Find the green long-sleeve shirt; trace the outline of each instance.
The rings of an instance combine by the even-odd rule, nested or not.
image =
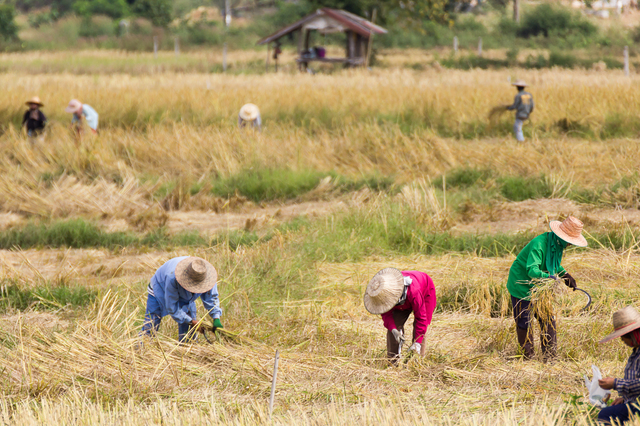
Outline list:
[[[546,256],[548,240],[548,232],[536,237],[525,246],[519,254],[510,269],[507,287],[510,294],[516,298],[528,300],[534,285],[530,280],[535,279],[549,278],[550,274],[546,269]],[[561,266],[558,275],[561,276],[565,274],[566,270]]]

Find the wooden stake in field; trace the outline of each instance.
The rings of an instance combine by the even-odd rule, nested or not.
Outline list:
[[[629,51],[628,46],[625,46],[624,49],[623,53],[624,59],[624,73],[627,78],[629,75]]]
[[[274,401],[275,395],[275,391],[277,379],[278,366],[279,356],[279,350],[276,350],[275,358],[274,363],[274,370],[273,374],[271,391],[269,405],[269,417],[271,418],[273,410]]]
[[[154,58],[155,59],[157,59],[158,53],[158,41],[157,36],[154,36],[153,39]]]
[[[454,36],[453,41],[453,50],[456,54],[458,51],[458,40],[457,36]]]
[[[478,56],[482,56],[482,39],[480,36],[478,44]]]

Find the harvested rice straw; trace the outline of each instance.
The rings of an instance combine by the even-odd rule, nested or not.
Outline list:
[[[531,303],[532,313],[543,322],[550,320],[554,317],[554,305],[559,295],[563,294],[564,286],[562,280],[556,279],[548,279],[536,279],[532,280],[534,286],[532,289],[530,299]]]

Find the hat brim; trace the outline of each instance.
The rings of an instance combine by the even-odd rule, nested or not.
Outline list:
[[[256,120],[259,114],[259,110],[258,107],[252,104],[245,104],[240,110],[239,115],[242,120],[247,121],[252,121]]]
[[[28,101],[24,104],[28,106],[32,104],[38,105],[38,106],[42,107],[45,105],[41,102],[38,102]]]
[[[204,293],[210,291],[216,284],[218,275],[216,269],[207,261],[198,257],[194,257],[190,256],[180,261],[176,267],[175,273],[176,279],[183,288],[192,293]],[[188,266],[196,259],[204,260],[207,269],[205,279],[201,281],[195,281],[188,276],[186,272]]]
[[[525,83],[513,83],[510,85],[517,87],[528,87],[529,85]]]
[[[608,335],[600,341],[599,340],[599,344],[607,343],[608,342],[624,335],[636,329],[640,328],[640,322],[635,322],[633,323],[620,329],[613,332]]]
[[[399,270],[399,274],[395,283],[393,283],[393,288],[390,288],[384,300],[375,300],[368,295],[366,291],[363,299],[365,307],[370,314],[378,315],[383,314],[391,310],[396,304],[402,295],[404,288],[404,277]],[[377,273],[370,281],[367,287],[368,287],[378,275]]]
[[[587,247],[588,243],[586,239],[581,235],[578,237],[572,237],[568,235],[559,228],[562,222],[558,221],[551,221],[549,225],[552,232],[564,241],[573,245],[580,247]]]

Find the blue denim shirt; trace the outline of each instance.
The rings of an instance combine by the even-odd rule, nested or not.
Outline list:
[[[640,348],[634,348],[632,353],[628,360],[627,364],[624,370],[624,379],[615,378],[613,389],[617,391],[620,397],[624,398],[625,405],[627,403],[634,402],[640,395]]]
[[[190,305],[194,303],[199,296],[205,308],[213,319],[220,318],[222,311],[220,307],[217,284],[209,291],[205,293],[192,293],[183,288],[177,281],[175,277],[175,271],[179,262],[188,257],[187,255],[169,260],[158,269],[152,278],[148,288],[149,294],[155,297],[162,308],[162,316],[170,315],[177,323],[182,324],[189,323],[194,319],[188,313]]]

